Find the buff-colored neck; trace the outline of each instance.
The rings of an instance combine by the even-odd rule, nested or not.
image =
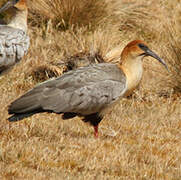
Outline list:
[[[27,19],[28,11],[27,9],[25,10],[17,10],[17,11],[14,17],[13,17],[8,25],[14,28],[17,28],[22,30],[26,32],[27,32]]]
[[[127,82],[127,90],[125,94],[125,96],[128,96],[139,84],[141,80],[143,71],[142,62],[143,56],[138,56],[134,58],[132,57],[127,57],[126,59],[122,59],[122,63],[118,66],[122,69],[126,76]]]

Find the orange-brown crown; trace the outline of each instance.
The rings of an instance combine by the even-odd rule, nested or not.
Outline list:
[[[123,50],[121,54],[121,59],[123,60],[127,58],[129,57],[127,56],[137,56],[145,52],[139,47],[139,44],[142,44],[146,46],[144,41],[140,40],[135,40],[133,41],[132,41],[129,43],[127,45]]]
[[[27,0],[20,0],[14,5],[17,9],[22,10],[26,10],[27,8]]]
[[[0,9],[0,13],[1,13],[7,10],[12,7],[15,7],[19,10],[23,10],[21,11],[27,10],[27,1],[25,0],[10,0],[6,2]]]

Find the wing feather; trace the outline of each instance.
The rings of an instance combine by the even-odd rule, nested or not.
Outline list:
[[[80,113],[79,114],[85,115],[93,113],[98,112],[103,108],[109,104],[112,103],[124,94],[126,87],[126,79],[124,74],[116,65],[105,63],[103,63],[81,68],[67,73],[58,78],[51,80],[45,82],[40,84],[31,90],[11,104],[9,108],[9,112],[12,113],[27,112],[25,111],[31,112],[31,108],[35,110],[34,108],[40,108],[44,110],[50,110],[57,113],[66,112]]]

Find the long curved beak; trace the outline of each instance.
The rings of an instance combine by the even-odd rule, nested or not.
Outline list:
[[[13,1],[11,0],[9,1],[0,8],[0,13],[1,13],[10,8],[11,7],[13,7],[16,3],[16,1],[14,0]]]
[[[168,70],[166,71],[170,71],[168,69],[168,67],[164,60],[159,57],[158,55],[148,48],[148,50],[147,48],[145,52],[146,56],[150,56],[156,59],[162,64],[164,65],[164,67]]]

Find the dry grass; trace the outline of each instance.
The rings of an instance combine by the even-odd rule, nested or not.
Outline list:
[[[72,0],[43,0],[35,1],[37,0],[33,0],[29,2],[31,7],[30,12],[30,19],[31,17],[33,23],[38,25],[42,22],[46,23],[44,22],[52,21],[56,28],[63,30],[66,30],[73,26],[87,26],[91,25],[91,28],[95,27],[105,16],[108,16],[109,11],[108,2],[107,4],[105,0],[96,1],[98,0],[87,1],[87,0],[78,1]]]
[[[135,0],[111,1],[107,0],[95,1],[78,1],[38,0],[30,2],[29,27],[29,32],[31,39],[31,47],[27,56],[8,73],[0,78],[0,92],[1,96],[0,107],[0,179],[7,179],[106,179],[151,180],[159,179],[174,180],[181,179],[181,135],[180,131],[181,125],[181,114],[180,91],[181,87],[180,60],[180,43],[179,39],[181,35],[180,22],[180,1],[159,0],[143,1]],[[60,75],[64,70],[62,66],[57,66],[61,61],[65,61],[71,57],[83,54],[84,57],[97,52],[107,61],[117,62],[121,51],[127,42],[134,39],[144,39],[152,49],[165,59],[170,69],[169,73],[159,64],[150,58],[146,58],[144,62],[144,76],[138,90],[129,98],[123,99],[112,107],[106,110],[106,114],[100,125],[100,136],[97,140],[93,136],[93,129],[77,118],[67,121],[63,121],[60,115],[44,113],[35,115],[17,123],[9,123],[7,109],[8,104],[38,83],[48,78]]]

